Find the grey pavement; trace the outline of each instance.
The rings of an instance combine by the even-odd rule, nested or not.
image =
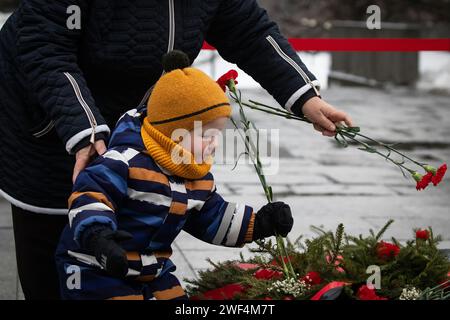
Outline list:
[[[439,187],[433,187],[417,193],[413,180],[403,178],[399,170],[379,157],[359,151],[353,145],[346,149],[339,148],[332,138],[323,137],[308,125],[290,120],[278,118],[255,111],[247,111],[248,116],[261,129],[280,128],[280,168],[278,174],[266,177],[272,186],[275,198],[286,202],[291,206],[295,222],[290,237],[295,240],[299,235],[314,236],[309,227],[313,225],[333,229],[341,222],[345,225],[347,232],[354,234],[367,234],[370,228],[378,229],[392,217],[396,221],[386,234],[386,238],[393,236],[402,241],[412,237],[412,228],[432,226],[435,232],[443,236],[442,248],[450,248],[450,180],[448,175]],[[327,101],[350,114],[363,133],[385,142],[399,142],[403,144],[402,150],[423,162],[437,166],[450,160],[450,97],[445,95],[435,95],[408,90],[395,89],[390,92],[367,88],[333,87],[321,93]],[[241,251],[246,257],[250,256],[249,245],[241,249],[219,247],[204,243],[183,232],[174,243],[173,260],[178,267],[175,273],[180,278],[195,278],[198,271],[208,268],[207,257],[217,262],[229,259],[238,259]],[[215,165],[213,169],[218,191],[226,200],[245,203],[257,209],[266,203],[264,194],[252,167],[248,165],[239,165],[233,172],[230,165]],[[18,295],[12,227],[9,208],[5,200],[0,201],[0,299],[15,299]],[[245,90],[243,97],[275,105],[271,97],[264,90]]]

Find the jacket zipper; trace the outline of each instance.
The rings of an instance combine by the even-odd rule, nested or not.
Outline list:
[[[175,26],[176,28],[175,19],[175,9],[174,0],[169,0],[169,35],[167,53],[168,53],[174,49],[175,39]],[[140,103],[138,107],[141,107],[148,99],[154,87],[154,85],[148,89]],[[163,70],[160,77],[165,74],[165,71]]]
[[[174,0],[169,0],[169,40],[167,53],[173,50],[174,49],[175,33],[175,15]]]
[[[73,88],[77,98],[80,104],[84,110],[87,116],[89,121],[92,128],[92,132],[91,134],[90,141],[93,145],[95,142],[95,136],[97,124],[96,120],[92,111],[84,99],[78,84],[74,77],[69,73],[64,71],[64,75],[67,77]]]
[[[314,90],[316,94],[316,95],[320,96],[320,94],[304,70],[291,58],[283,51],[273,37],[269,35],[266,39],[280,56],[280,57],[288,63],[302,76],[303,80],[311,86]]]

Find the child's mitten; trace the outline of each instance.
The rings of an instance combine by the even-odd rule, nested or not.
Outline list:
[[[97,260],[110,275],[121,278],[125,277],[128,272],[128,262],[125,250],[118,243],[132,239],[132,235],[128,232],[119,230],[115,231],[108,227],[103,225],[94,225],[84,231],[82,239],[82,247],[93,253]]]
[[[291,212],[289,205],[288,205],[283,202],[273,202],[265,205],[256,213],[255,218],[253,236],[253,240],[257,240],[276,235],[280,235],[284,237],[291,231],[293,224],[293,220]]]

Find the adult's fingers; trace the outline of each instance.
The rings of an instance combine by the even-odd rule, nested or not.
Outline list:
[[[334,112],[333,112],[328,116],[330,120],[334,122],[334,123],[344,121],[347,126],[351,127],[353,126],[353,122],[350,116],[346,113],[342,111],[338,110]]]
[[[98,155],[101,155],[105,153],[107,149],[105,144],[103,140],[99,140],[94,143],[94,145],[95,149]]]
[[[314,129],[322,133],[323,136],[333,137],[335,134],[335,132],[324,129],[324,128],[317,124],[313,124]]]
[[[313,122],[321,127],[325,130],[333,132],[337,129],[336,128],[335,124],[331,121],[324,115],[321,112]]]
[[[353,121],[352,121],[351,117],[347,115],[344,120],[344,121],[347,125],[349,127],[354,127]]]
[[[79,157],[76,161],[74,167],[72,179],[72,182],[75,183],[75,181],[80,172],[87,166],[89,159],[89,157]]]

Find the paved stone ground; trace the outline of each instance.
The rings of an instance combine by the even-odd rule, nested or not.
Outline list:
[[[294,240],[298,235],[312,236],[310,225],[322,226],[328,229],[335,229],[340,222],[344,223],[347,231],[354,234],[367,233],[370,228],[377,229],[392,217],[396,222],[386,234],[387,239],[393,236],[402,241],[412,236],[412,228],[430,226],[445,238],[440,247],[450,249],[450,201],[449,197],[450,181],[448,176],[440,186],[417,193],[413,181],[403,178],[399,170],[376,156],[362,152],[353,147],[345,149],[339,148],[333,139],[321,136],[308,125],[248,110],[248,115],[256,124],[258,128],[280,128],[280,169],[277,175],[268,176],[268,182],[272,185],[276,199],[290,203],[295,221],[291,236]],[[424,162],[437,165],[450,160],[450,96],[441,96],[396,89],[390,92],[364,88],[333,87],[323,92],[324,98],[351,115],[356,125],[361,126],[364,133],[386,142],[403,142],[404,151]],[[180,278],[195,278],[198,271],[209,267],[206,258],[216,261],[238,258],[241,251],[246,256],[250,255],[248,247],[242,249],[222,248],[203,243],[183,232],[175,242],[173,259],[178,266],[176,273]],[[232,172],[230,166],[218,165],[213,168],[218,190],[226,200],[247,203],[257,209],[266,202],[256,175],[250,166],[240,165]],[[12,227],[9,208],[3,199],[0,204],[0,299],[14,299],[21,296],[17,288]],[[274,104],[272,98],[261,90],[245,91],[243,97]]]

